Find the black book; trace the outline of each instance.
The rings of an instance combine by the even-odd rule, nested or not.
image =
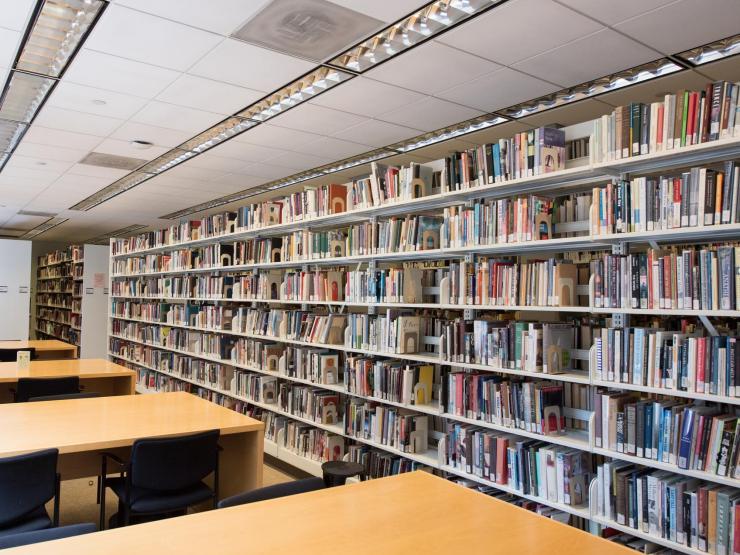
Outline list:
[[[715,225],[714,218],[716,190],[716,173],[714,170],[708,169],[706,173],[705,195],[704,218],[704,225]]]

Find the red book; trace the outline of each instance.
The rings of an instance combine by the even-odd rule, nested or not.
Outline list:
[[[692,140],[694,129],[695,123],[696,105],[697,95],[694,91],[689,94],[688,110],[687,114],[686,135],[686,145],[692,144]]]
[[[704,393],[705,371],[706,341],[707,338],[701,337],[697,339],[697,360],[696,369],[695,392]]]
[[[330,213],[334,214],[344,212],[346,211],[347,195],[347,189],[345,185],[337,184],[330,184],[328,187]]]
[[[661,104],[658,109],[658,115],[657,113],[658,118],[657,125],[657,140],[658,150],[661,150],[663,144],[664,118],[664,104]]]
[[[507,460],[508,438],[500,438],[496,438],[496,483],[503,485],[508,485],[508,471]]]
[[[734,515],[734,538],[732,550],[733,551],[732,555],[740,555],[740,507],[736,504],[733,509]]]

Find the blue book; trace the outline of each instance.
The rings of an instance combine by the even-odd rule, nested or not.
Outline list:
[[[632,380],[632,384],[642,384],[642,370],[644,363],[644,351],[645,329],[646,328],[634,328],[634,346],[633,357]]]
[[[499,181],[502,177],[501,166],[501,154],[499,142],[495,142],[492,147],[492,153],[494,172],[495,181]]]
[[[683,423],[680,437],[678,453],[677,466],[682,469],[688,469],[690,460],[693,429],[695,417],[694,409],[688,408],[684,413]]]
[[[645,458],[652,458],[653,438],[653,420],[654,404],[650,403],[645,406],[645,425],[644,446],[645,450],[644,452]]]

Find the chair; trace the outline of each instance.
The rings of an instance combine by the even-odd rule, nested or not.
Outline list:
[[[222,500],[217,505],[219,509],[245,504],[279,498],[318,490],[325,489],[325,485],[322,478],[308,478],[301,480],[287,482],[261,488],[229,497]]]
[[[347,478],[358,475],[362,478],[365,471],[364,465],[355,462],[347,461],[328,461],[323,463],[321,467],[324,481],[326,487],[333,487],[345,485]]]
[[[17,353],[20,351],[30,351],[30,359],[33,360],[37,358],[35,348],[2,348],[0,351],[0,362],[16,362],[17,358]]]
[[[97,392],[78,392],[74,393],[55,395],[51,395],[28,398],[28,402],[50,401],[55,400],[81,399],[84,398],[96,398],[101,397],[101,394]]]
[[[46,450],[0,459],[0,536],[44,529],[57,525],[59,516],[59,494],[60,480],[57,470],[58,449],[48,449]],[[53,520],[49,518],[45,505],[52,497],[54,501]]]
[[[67,376],[69,377],[51,378],[19,378],[17,384],[14,398],[15,402],[26,402],[31,398],[46,396],[79,393],[80,389],[79,384],[79,376]]]
[[[102,453],[102,465],[99,483],[100,529],[105,529],[105,488],[110,488],[119,498],[118,524],[128,525],[132,516],[144,516],[159,515],[185,510],[189,507],[211,499],[215,505],[218,495],[218,441],[220,434],[219,429],[178,437],[140,439],[134,442],[129,462],[125,462],[112,453]],[[107,463],[110,458],[121,470],[120,477],[109,478]],[[214,489],[210,488],[201,480],[214,473]]]
[[[95,532],[97,527],[92,523],[84,523],[52,528],[41,530],[13,534],[6,536],[0,537],[0,549],[10,548],[75,536]]]

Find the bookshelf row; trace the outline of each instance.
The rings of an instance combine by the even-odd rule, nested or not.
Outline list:
[[[701,91],[683,91],[655,103],[627,105],[600,119],[563,129],[545,127],[447,156],[436,162],[394,168],[371,163],[370,173],[345,183],[311,187],[228,212],[111,242],[109,357],[140,368],[139,377],[167,388],[184,382],[212,400],[250,404],[290,425],[317,428],[308,444],[327,433],[447,475],[548,507],[685,553],[714,552],[734,534],[735,496],[722,512],[694,517],[708,500],[730,491],[740,500],[740,437],[737,321],[740,307],[740,183],[740,119],[736,117],[737,85],[716,83]],[[699,518],[720,534],[704,545],[700,534],[681,531]],[[588,151],[588,158],[566,161],[566,152]]]

